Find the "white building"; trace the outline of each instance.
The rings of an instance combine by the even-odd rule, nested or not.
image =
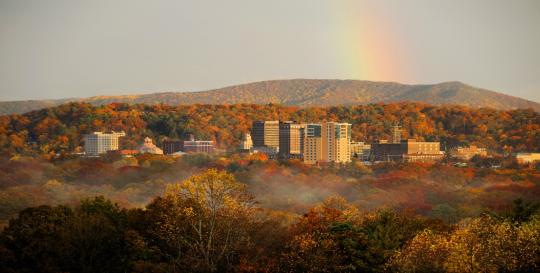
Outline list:
[[[146,137],[143,144],[139,149],[139,150],[141,154],[147,153],[152,154],[158,154],[162,155],[163,154],[163,150],[157,147],[149,137]]]
[[[240,146],[240,150],[247,151],[251,150],[252,147],[253,149],[253,142],[250,133],[246,133],[242,142]]]
[[[119,149],[119,138],[125,136],[125,132],[114,132],[109,133],[97,132],[92,132],[94,133],[84,135],[84,139],[85,145],[84,143],[85,154],[89,156],[97,156],[108,152],[109,151],[114,151]]]

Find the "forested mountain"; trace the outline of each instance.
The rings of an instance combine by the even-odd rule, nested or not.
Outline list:
[[[391,126],[399,123],[404,130],[403,137],[442,142],[442,147],[450,148],[459,145],[474,144],[499,152],[540,151],[540,113],[529,109],[509,110],[496,110],[489,108],[470,108],[463,106],[435,106],[419,103],[399,103],[328,107],[298,107],[294,106],[238,104],[234,105],[191,105],[187,106],[149,105],[140,104],[134,105],[116,103],[100,106],[94,106],[87,103],[70,103],[59,106],[19,115],[0,116],[0,151],[15,153],[38,153],[42,154],[77,151],[83,143],[83,134],[94,131],[123,130],[128,135],[124,138],[124,148],[137,148],[146,136],[153,138],[159,145],[164,138],[183,138],[192,133],[199,139],[215,140],[217,146],[223,149],[233,150],[250,127],[253,120],[293,120],[301,122],[340,121],[352,123],[352,138],[358,141],[373,142],[379,139],[389,139]]]
[[[422,102],[437,105],[457,104],[473,107],[488,107],[498,109],[506,109],[529,108],[540,111],[539,103],[471,86],[458,82],[451,82],[429,85],[408,85],[390,82],[377,82],[353,80],[320,80],[297,79],[293,80],[280,80],[259,82],[233,86],[214,90],[198,92],[171,92],[140,95],[118,96],[102,96],[78,99],[15,101],[0,102],[0,114],[23,113],[52,106],[58,105],[71,101],[84,101],[96,106],[114,102],[154,104],[161,103],[171,105],[211,104],[236,104],[240,103],[261,104],[273,103],[278,104],[300,106],[335,106],[365,104],[382,102],[386,103],[407,101],[416,102]]]

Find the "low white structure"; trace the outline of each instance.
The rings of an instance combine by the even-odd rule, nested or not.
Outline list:
[[[468,147],[459,147],[453,150],[451,153],[452,156],[457,158],[463,160],[467,161],[471,159],[475,156],[477,155],[482,157],[486,157],[487,155],[487,150],[484,148],[477,147],[476,145],[472,145]]]
[[[242,142],[240,146],[240,150],[247,151],[249,151],[252,147],[253,149],[253,142],[250,133],[246,133]]]
[[[139,149],[140,153],[142,154],[146,153],[153,154],[158,154],[162,155],[163,154],[163,150],[157,147],[149,137],[146,137],[144,141],[144,143]]]

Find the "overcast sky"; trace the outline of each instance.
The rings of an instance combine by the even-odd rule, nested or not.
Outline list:
[[[0,1],[0,100],[38,99],[145,93],[168,91],[197,91],[262,80],[304,78],[354,79],[419,83],[435,83],[447,81],[458,81],[540,102],[540,1],[456,0],[359,1],[345,0],[279,0],[265,1],[251,0],[203,1],[90,0],[86,1],[64,0]]]

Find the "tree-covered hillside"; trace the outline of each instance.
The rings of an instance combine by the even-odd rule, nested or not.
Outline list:
[[[183,106],[111,104],[103,106],[95,106],[85,103],[71,103],[22,115],[0,116],[0,148],[2,152],[30,154],[68,153],[79,150],[83,144],[83,134],[95,131],[112,130],[119,131],[124,130],[128,136],[123,140],[123,148],[133,148],[138,146],[147,135],[159,143],[165,138],[182,138],[191,133],[200,139],[214,140],[221,149],[234,149],[240,141],[243,134],[249,131],[252,120],[293,120],[301,122],[340,121],[353,123],[353,140],[369,142],[389,138],[391,126],[398,123],[404,128],[403,137],[439,141],[448,148],[465,144],[476,144],[490,149],[496,152],[540,151],[540,114],[532,110],[508,110],[478,109],[459,106],[434,106],[416,103],[375,104],[354,106],[300,108],[276,105],[199,105]]]
[[[379,103],[412,102],[418,102],[436,105],[462,105],[472,107],[487,107],[497,109],[520,109],[531,108],[540,112],[540,103],[472,86],[459,82],[447,82],[436,84],[424,84],[410,85],[391,82],[382,82],[351,80],[300,79],[290,80],[271,80],[231,86],[213,90],[197,92],[167,92],[137,95],[113,96],[98,96],[94,97],[52,100],[12,101],[0,102],[0,114],[24,113],[30,111],[55,106],[69,102],[87,102],[96,106],[114,103],[182,105],[205,104],[265,104],[272,103],[292,106],[311,107],[317,106],[322,107]]]

